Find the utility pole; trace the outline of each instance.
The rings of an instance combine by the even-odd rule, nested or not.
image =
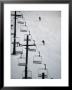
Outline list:
[[[44,73],[42,73],[42,79],[46,78],[45,77]]]
[[[35,44],[31,44],[29,45],[28,41],[29,43],[29,35],[27,35],[26,38],[26,45],[19,44],[21,45],[19,46],[26,46],[26,58],[25,71],[25,79],[28,79],[28,52],[29,46],[37,46]]]
[[[17,54],[16,53],[16,21],[17,17],[21,17],[23,15],[17,15],[16,10],[14,15],[13,13],[12,16],[14,16],[14,37],[13,50],[13,55]]]
[[[15,18],[14,29],[14,38],[13,49],[13,55],[17,54],[16,53],[16,46],[15,48],[16,40],[16,10],[15,12],[15,16],[14,20]]]
[[[26,60],[25,71],[25,79],[27,79],[27,71],[28,59],[28,41],[29,37],[28,39],[29,36],[27,34],[26,46]]]

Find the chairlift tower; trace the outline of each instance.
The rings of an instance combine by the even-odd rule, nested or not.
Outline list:
[[[26,45],[19,44],[22,46],[26,46],[26,58],[25,71],[25,79],[29,78],[27,77],[28,65],[28,50],[29,46],[37,46],[34,44],[30,45],[32,44],[29,45],[28,41],[29,43],[29,35],[27,35],[26,44]]]
[[[17,15],[17,11],[14,12],[16,13],[11,15],[14,16],[14,38],[13,49],[13,53],[11,54],[15,55],[16,53],[16,21],[17,17],[21,17],[23,15]]]

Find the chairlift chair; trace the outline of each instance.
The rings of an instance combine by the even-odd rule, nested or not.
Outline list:
[[[27,32],[27,30],[21,29],[20,32]]]
[[[11,24],[11,29],[13,29],[13,24]]]
[[[16,53],[18,54],[22,54],[23,52],[22,47],[16,47]]]
[[[24,20],[20,18],[17,20],[17,23],[23,25],[24,24]],[[22,15],[21,16],[22,18]]]
[[[28,27],[23,25],[21,25],[20,30],[20,32],[28,32]]]
[[[25,66],[26,65],[25,60],[21,55],[18,59],[18,66]]]
[[[11,29],[11,35],[14,35],[14,31],[15,30]]]
[[[35,43],[31,44],[35,46],[33,46],[28,48],[28,50],[32,52],[36,52],[36,46],[33,44]]]
[[[19,47],[20,45],[20,43],[18,42],[16,42],[16,47]],[[13,42],[10,44],[14,44],[14,40]]]
[[[36,55],[33,57],[33,63],[36,64],[42,64],[42,56]]]
[[[22,21],[18,21],[19,24],[24,24],[24,22]]]
[[[22,18],[23,17],[23,13],[20,11],[16,11],[19,16],[19,18]]]
[[[11,35],[14,35],[14,33],[11,33]]]
[[[18,42],[16,42],[16,47],[19,47],[20,45],[20,43]]]
[[[31,42],[30,40],[29,45],[33,45],[33,48],[37,49],[36,48],[36,44],[34,39],[33,41],[31,37]]]
[[[17,16],[16,18],[21,18],[22,16],[22,14],[18,13],[20,11],[16,11]],[[15,11],[13,12],[12,10],[11,16],[14,16],[15,12]]]
[[[42,74],[44,74],[44,78],[48,78],[48,69],[42,68],[40,68],[38,72],[38,77],[41,78],[42,78]]]
[[[28,35],[29,39],[28,37],[28,41],[31,41],[32,37],[33,36],[26,34],[24,36],[24,41],[27,41],[27,35]]]
[[[36,52],[36,49],[34,48],[28,48],[29,51]]]
[[[15,41],[16,47],[19,47],[20,46],[19,37],[16,37],[16,43]],[[14,44],[14,38],[11,39],[13,39],[12,44]]]

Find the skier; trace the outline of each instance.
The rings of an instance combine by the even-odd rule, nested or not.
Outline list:
[[[41,21],[41,17],[39,15],[39,21]]]
[[[45,41],[43,39],[42,41],[43,45],[45,45]]]

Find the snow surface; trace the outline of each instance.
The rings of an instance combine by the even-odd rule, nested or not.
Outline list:
[[[24,40],[24,35],[27,34],[19,31],[22,29],[26,29],[30,32],[32,36],[32,40],[36,40],[35,41],[37,47],[35,48],[38,50],[35,52],[30,52],[29,50],[28,59],[28,68],[31,72],[30,75],[30,77],[32,72],[32,79],[39,79],[38,75],[40,68],[44,68],[44,65],[45,63],[48,71],[48,79],[52,78],[56,79],[60,79],[61,77],[61,12],[59,11],[23,11],[20,13],[23,13],[23,19],[17,19],[16,33],[16,37],[19,37],[15,40],[18,41],[22,44],[26,44],[26,42]],[[16,55],[11,55],[11,79],[22,79],[23,74],[24,72],[25,66],[18,66],[18,65],[20,54]],[[42,60],[42,64],[35,64],[33,63],[33,59],[34,55],[35,55],[39,54],[36,52],[39,51],[40,51],[40,53],[43,59]],[[25,56],[26,52],[25,50],[25,46],[21,47],[16,47],[16,50],[23,50],[23,59],[25,63]],[[18,21],[24,21],[25,23],[25,20],[28,27],[24,27],[24,26],[19,24]],[[15,25],[14,24],[14,19],[12,15],[11,20],[11,24]],[[11,44],[11,54],[13,51],[13,44]],[[13,42],[13,36],[11,36],[11,42]],[[46,41],[45,42],[45,45],[43,45],[42,40]],[[12,27],[11,32],[14,32],[14,28],[13,29]],[[29,43],[29,44],[33,44],[33,41],[32,41],[30,42]],[[39,17],[41,17],[41,20],[39,20]]]

